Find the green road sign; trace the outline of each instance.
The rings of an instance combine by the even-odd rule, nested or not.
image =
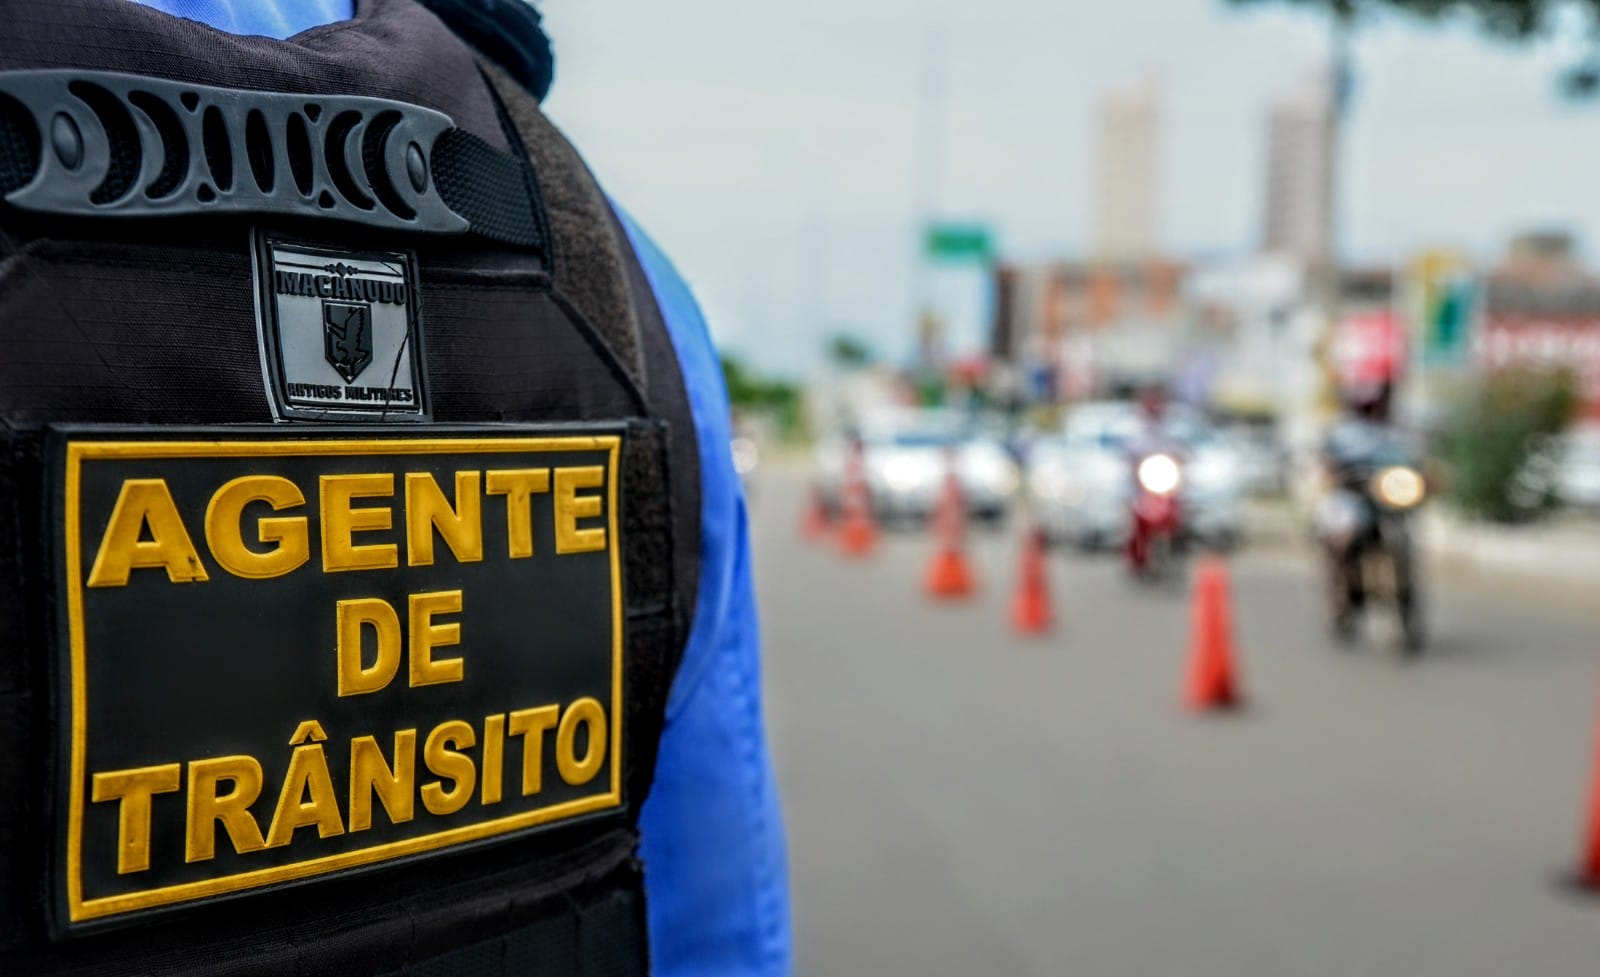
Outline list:
[[[924,251],[927,256],[935,260],[964,261],[988,261],[992,255],[992,242],[989,230],[986,226],[978,224],[935,223],[927,227],[924,239]]]
[[[1467,348],[1475,295],[1473,282],[1463,277],[1441,283],[1428,311],[1426,341],[1424,352],[1428,362],[1455,362],[1464,356]]]

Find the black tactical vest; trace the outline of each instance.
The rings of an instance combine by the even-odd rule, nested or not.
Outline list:
[[[355,18],[282,40],[232,36],[122,0],[6,0],[0,28],[0,974],[635,974],[647,970],[637,816],[651,782],[667,691],[682,650],[698,577],[699,472],[684,383],[649,285],[617,220],[579,158],[519,85],[412,0],[363,0]]]

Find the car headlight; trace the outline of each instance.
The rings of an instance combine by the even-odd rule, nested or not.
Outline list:
[[[1088,495],[1084,483],[1065,466],[1052,463],[1037,467],[1030,472],[1027,479],[1030,495],[1035,501],[1053,505],[1070,506],[1081,504]]]
[[[886,461],[881,469],[884,483],[891,491],[904,493],[914,490],[922,479],[922,467],[913,458],[897,457]]]
[[[1048,498],[1051,502],[1067,507],[1073,507],[1083,505],[1088,499],[1087,487],[1079,481],[1064,478],[1055,482],[1051,487]]]
[[[1139,484],[1147,491],[1155,495],[1166,496],[1175,493],[1181,485],[1182,476],[1179,464],[1171,455],[1158,453],[1146,457],[1139,462],[1136,473]]]
[[[1000,495],[1009,496],[1015,493],[1020,485],[1021,477],[1017,466],[1008,460],[1002,463],[994,480],[995,486]]]
[[[1008,496],[1015,492],[1020,485],[1021,479],[1017,465],[1010,459],[998,451],[980,451],[972,450],[964,454],[960,464],[960,470],[963,483],[976,490],[989,494]]]
[[[1426,482],[1419,472],[1408,466],[1398,465],[1383,469],[1373,476],[1371,487],[1373,495],[1387,507],[1400,510],[1409,509],[1419,504],[1426,496]]]

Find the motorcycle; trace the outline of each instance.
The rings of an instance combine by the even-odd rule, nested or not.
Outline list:
[[[1315,519],[1327,566],[1327,597],[1330,629],[1337,640],[1347,644],[1355,639],[1363,610],[1371,603],[1382,602],[1394,607],[1400,630],[1400,649],[1409,658],[1420,653],[1426,642],[1411,517],[1429,493],[1425,477],[1407,459],[1394,452],[1381,452],[1372,457],[1329,464],[1334,487],[1317,506]]]
[[[1131,525],[1125,552],[1128,568],[1140,580],[1156,580],[1167,576],[1176,566],[1183,540],[1182,510],[1179,495],[1183,480],[1182,465],[1176,456],[1167,452],[1153,452],[1138,459],[1134,471],[1134,488],[1131,504]]]

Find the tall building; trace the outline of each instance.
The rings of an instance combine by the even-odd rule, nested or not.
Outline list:
[[[1096,259],[1117,262],[1141,260],[1158,253],[1159,129],[1159,93],[1153,80],[1146,80],[1133,87],[1111,93],[1103,99],[1099,111],[1094,205],[1093,248]]]
[[[1331,73],[1322,73],[1304,87],[1275,101],[1268,110],[1266,196],[1264,211],[1263,250],[1313,261],[1326,257],[1331,229],[1333,188],[1331,155],[1334,149],[1335,104]]]

